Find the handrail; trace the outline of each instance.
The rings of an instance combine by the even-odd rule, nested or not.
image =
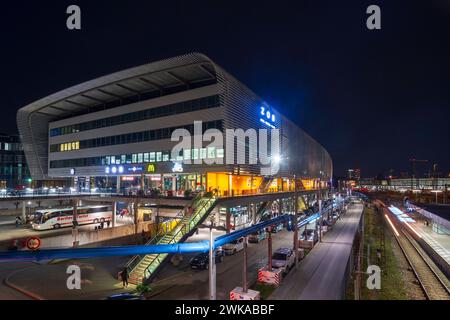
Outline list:
[[[127,269],[129,273],[140,263],[145,256],[138,255],[134,255],[130,260],[125,266]],[[162,229],[158,231],[158,232],[155,236],[145,243],[145,245],[151,245],[155,243],[153,242],[157,242],[169,232],[166,231],[165,233],[163,229]],[[173,219],[174,220],[180,220],[175,228],[178,227],[179,223],[181,223],[186,207],[186,206],[182,209],[181,209]],[[192,200],[191,206],[194,206],[197,201],[201,198],[201,194],[199,192]]]
[[[202,206],[198,209],[196,209],[196,213],[190,217],[189,221],[183,226],[177,230],[175,234],[173,234],[173,235],[169,241],[168,244],[172,244],[172,243],[176,238],[180,239],[185,235],[189,233],[192,229],[191,223],[201,214],[202,210],[206,208],[206,206],[210,204],[211,201],[216,199],[214,193],[210,198],[206,199]],[[155,260],[157,260],[159,256],[159,253],[148,265],[145,269],[144,272],[144,278],[149,278],[145,276],[148,274],[151,276],[151,272],[149,270]],[[204,198],[199,197],[198,202],[199,202]],[[186,225],[188,228],[187,232],[186,230]],[[199,219],[198,218],[197,222],[201,220]],[[181,236],[179,238],[179,236],[181,232]],[[203,214],[206,213],[205,211]]]

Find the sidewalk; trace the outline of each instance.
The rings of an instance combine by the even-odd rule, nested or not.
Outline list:
[[[130,285],[128,289],[124,289],[121,282],[113,276],[119,271],[121,266],[127,261],[127,257],[122,258],[110,258],[94,259],[82,261],[65,261],[54,264],[40,265],[36,264],[28,268],[11,273],[6,280],[11,285],[22,291],[31,293],[33,299],[54,300],[95,300],[104,299],[110,295],[115,294],[134,291],[134,287]],[[69,276],[66,272],[68,265],[76,265],[80,266],[82,279],[81,290],[68,290],[66,283]]]

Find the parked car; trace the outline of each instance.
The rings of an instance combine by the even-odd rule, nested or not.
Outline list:
[[[207,252],[205,253],[201,253],[196,256],[190,261],[190,265],[192,269],[196,269],[203,270],[209,269],[209,253]],[[218,263],[223,262],[225,253],[224,254],[224,250],[219,249],[215,251],[215,262]]]
[[[251,243],[258,243],[266,238],[266,234],[265,230],[260,230],[256,232],[249,235],[248,237],[248,241]]]
[[[245,239],[242,237],[222,246],[223,250],[224,250],[225,254],[229,255],[233,255],[240,251],[242,251],[244,248],[244,243]]]
[[[301,232],[300,237],[299,235],[299,240],[305,241],[313,241],[313,243],[319,242],[318,241],[318,234],[316,230],[314,229],[307,229],[306,232],[306,239],[305,236],[305,232]]]
[[[281,269],[284,274],[286,273],[294,266],[295,262],[295,257],[294,252],[292,249],[288,248],[279,248],[273,253],[272,258],[272,267],[277,269]]]

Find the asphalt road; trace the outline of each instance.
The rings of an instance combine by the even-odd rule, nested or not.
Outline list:
[[[3,281],[14,272],[21,269],[31,266],[33,264],[27,263],[4,263],[0,265],[0,300],[31,300],[31,299],[18,291],[7,286]]]
[[[353,241],[363,209],[363,204],[350,205],[347,212],[336,224],[331,231],[324,236],[323,242],[318,244],[307,256],[301,263],[298,271],[289,273],[283,281],[283,285],[274,291],[270,298],[276,300],[338,300],[342,299],[344,292],[344,282],[347,264],[350,256]]]
[[[179,299],[194,300],[200,299],[205,300],[209,299],[209,272],[206,270],[192,270],[189,265],[189,261],[194,255],[185,255],[182,263],[177,268],[167,263],[155,278],[154,282],[159,285],[167,285],[168,289],[153,297],[153,299],[164,299],[175,300]],[[243,270],[243,253],[242,251],[232,256],[225,256],[224,261],[217,264],[217,299],[223,299],[228,300],[230,291],[238,286],[242,286]],[[266,239],[258,244],[249,244],[247,252],[248,254],[248,278],[249,282],[255,282],[257,278],[257,274],[259,269],[267,264],[268,245],[268,240]],[[273,235],[273,250],[282,247],[292,247],[293,241],[293,233],[285,230]]]
[[[32,236],[37,236],[41,238],[45,238],[58,236],[72,233],[72,228],[63,228],[56,230],[47,230],[39,231],[35,230],[30,227],[26,227],[22,225],[16,228],[14,224],[0,224],[0,250],[6,250],[9,245],[10,245],[12,240],[17,239],[25,239]],[[79,231],[87,231],[94,230],[95,226],[93,223],[89,225],[85,225],[78,228]],[[118,219],[116,224],[119,226],[123,224],[132,223],[132,219],[128,219],[125,221]]]

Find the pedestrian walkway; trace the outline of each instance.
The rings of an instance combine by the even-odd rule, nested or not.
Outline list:
[[[323,238],[323,242],[317,244],[311,252],[301,262],[297,271],[294,269],[289,273],[283,281],[281,286],[275,290],[269,299],[278,300],[339,300],[343,298],[345,291],[347,266],[350,256],[352,250],[353,242],[361,217],[363,210],[363,205],[357,204],[350,206],[347,212]]]

